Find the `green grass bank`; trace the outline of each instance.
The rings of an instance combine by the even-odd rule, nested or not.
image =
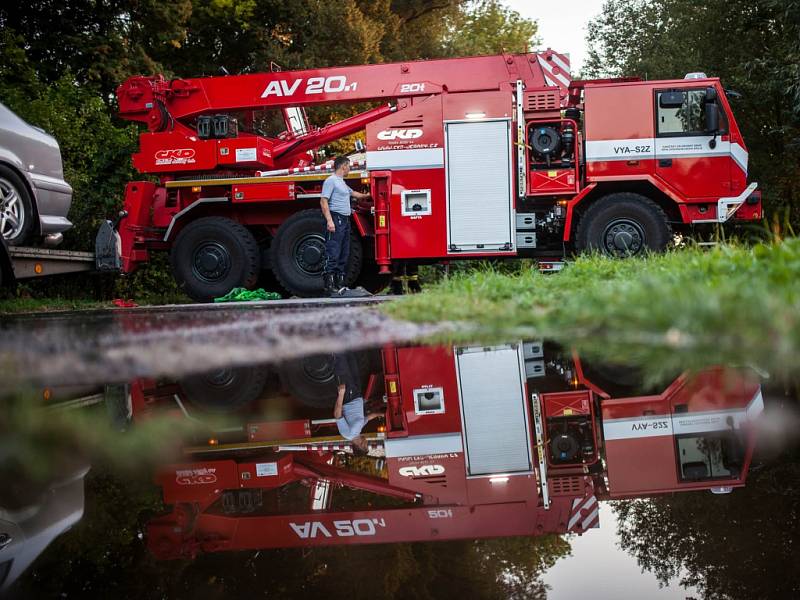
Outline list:
[[[710,250],[684,249],[638,259],[616,260],[598,256],[579,257],[558,274],[543,275],[525,265],[510,273],[486,267],[451,276],[426,289],[424,293],[404,298],[383,307],[393,317],[420,322],[452,321],[462,326],[452,341],[486,341],[536,337],[549,338],[606,361],[631,362],[648,366],[653,375],[691,367],[699,368],[713,364],[752,365],[768,373],[788,377],[800,363],[800,239],[790,239],[780,243],[751,246],[719,246]]]

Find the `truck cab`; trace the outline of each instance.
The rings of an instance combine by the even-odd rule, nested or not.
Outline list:
[[[736,212],[737,218],[746,219],[759,215],[755,183],[748,185],[748,152],[720,80],[700,76],[682,80],[599,83],[586,82],[583,86],[583,100],[585,108],[586,164],[586,182],[601,184],[622,179],[645,183],[674,202],[679,213],[671,216],[685,223],[724,222]]]

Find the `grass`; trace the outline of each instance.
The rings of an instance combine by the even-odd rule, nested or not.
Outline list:
[[[557,274],[543,275],[529,268],[508,274],[486,267],[443,280],[421,294],[384,306],[393,317],[417,321],[454,321],[462,326],[454,341],[549,338],[605,360],[641,363],[663,373],[690,367],[701,367],[713,364],[746,364],[787,377],[800,365],[800,239],[790,239],[785,242],[752,246],[720,246],[711,250],[687,249],[637,259],[615,260],[598,256],[581,257]]]
[[[112,303],[85,299],[43,298],[23,298],[18,298],[0,299],[0,315],[5,314],[10,314],[34,312],[49,312],[110,307]]]
[[[47,297],[39,298],[22,296],[18,297],[0,298],[0,315],[6,315],[26,313],[40,313],[64,311],[100,309],[114,308],[115,306],[111,300],[97,300],[89,298],[77,298]],[[191,302],[187,297],[175,294],[170,294],[161,296],[146,296],[136,299],[137,304],[141,306],[171,304],[181,304]]]

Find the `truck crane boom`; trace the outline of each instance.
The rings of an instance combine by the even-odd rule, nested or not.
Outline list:
[[[369,123],[385,116],[392,110],[409,108],[417,100],[434,94],[510,90],[519,79],[530,87],[554,86],[562,100],[567,99],[569,82],[566,57],[549,50],[538,53],[408,62],[204,78],[167,80],[161,75],[131,77],[118,87],[117,94],[122,118],[147,124],[148,132],[140,137],[141,150],[134,158],[134,164],[140,172],[212,171],[218,168],[284,168],[309,164],[308,152],[335,140],[363,129]],[[348,103],[384,101],[388,99],[397,103],[392,109],[385,104],[322,128],[309,127],[302,107]],[[238,119],[233,124],[230,113],[244,114],[244,122],[252,121],[256,112],[269,109],[283,110],[286,129],[275,138],[238,130]],[[218,138],[242,137],[249,147],[256,143],[256,153],[234,152],[234,161],[210,159]],[[193,162],[188,156],[158,157],[169,147],[196,154]]]
[[[172,118],[179,122],[209,113],[375,101],[388,99],[422,97],[445,91],[453,93],[504,90],[511,90],[517,80],[522,79],[528,87],[557,87],[562,98],[566,97],[571,79],[567,56],[548,50],[540,53],[516,54],[326,68],[241,75],[167,80],[162,75],[131,77],[117,88],[120,117],[148,124],[151,129],[159,122],[158,103],[162,103]]]

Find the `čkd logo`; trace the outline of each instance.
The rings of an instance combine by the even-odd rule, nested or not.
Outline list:
[[[406,140],[415,139],[421,137],[423,133],[422,129],[390,129],[381,131],[377,134],[377,138],[384,141],[399,140]]]
[[[413,466],[403,467],[399,469],[399,475],[406,477],[418,477],[444,474],[445,470],[444,466],[436,464],[434,465],[423,465],[419,467]]]
[[[187,160],[195,157],[195,150],[190,148],[185,149],[170,149],[157,151],[154,157],[158,160]]]

